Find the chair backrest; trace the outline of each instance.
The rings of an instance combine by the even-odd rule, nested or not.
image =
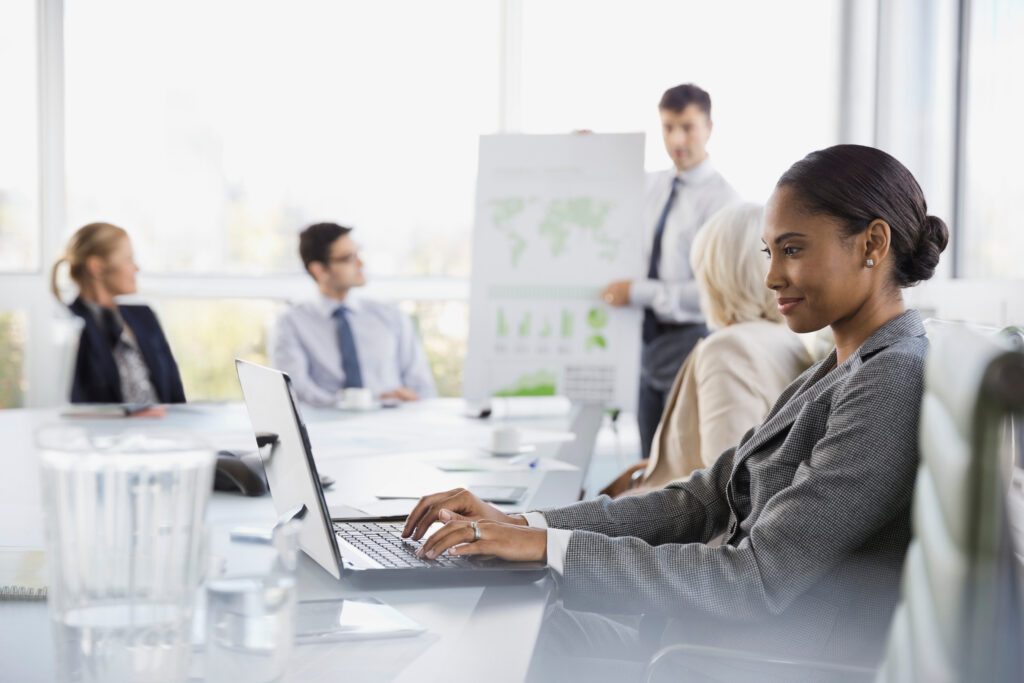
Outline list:
[[[62,307],[54,312],[51,322],[51,338],[48,344],[41,344],[37,348],[44,351],[51,360],[47,365],[47,375],[34,392],[35,398],[34,405],[41,407],[63,406],[69,403],[82,330],[84,326],[84,320]]]
[[[582,488],[586,482],[586,478],[593,456],[598,434],[602,424],[605,411],[603,404],[591,403],[576,403],[573,407],[573,412],[570,429],[576,437],[573,441],[564,443],[559,448],[555,458],[578,467],[578,488]]]
[[[886,655],[877,677],[879,682],[1020,680],[1022,676],[1020,585],[1006,517],[1006,483],[1002,465],[1003,427],[1008,416],[1024,411],[1024,355],[989,335],[962,328],[951,328],[928,332],[932,342],[927,363],[919,436],[921,460],[914,497],[914,532],[903,573],[903,597],[892,622]]]

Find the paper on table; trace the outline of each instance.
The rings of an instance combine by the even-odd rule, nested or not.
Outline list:
[[[371,501],[360,502],[359,508],[366,511],[367,514],[372,517],[387,517],[408,516],[419,499],[415,499],[403,498],[397,499],[375,499]]]
[[[491,457],[433,461],[432,464],[439,469],[446,472],[493,472],[524,471],[532,469],[537,469],[549,471],[558,471],[575,469],[573,465],[551,458],[543,458],[529,454],[515,458],[502,460]]]
[[[467,407],[466,414],[471,417],[512,418],[541,417],[555,417],[569,414],[572,407],[571,401],[566,396],[541,396],[539,397],[492,397],[478,404]]]
[[[576,437],[574,433],[570,431],[563,431],[543,429],[533,429],[525,428],[521,430],[521,442],[525,444],[531,443],[536,444],[564,443],[574,441]]]
[[[152,417],[161,418],[167,415],[167,405],[141,404],[76,404],[63,409],[60,417],[77,418],[111,418],[134,417]]]
[[[355,597],[343,599],[304,600],[296,602],[295,613],[295,642],[303,644],[329,641],[360,640],[414,636],[426,632],[424,627],[392,607],[373,597]],[[193,648],[202,648],[205,644],[206,605],[199,604],[196,611],[192,635]]]
[[[393,608],[374,598],[365,597],[340,600],[324,600],[300,601],[296,608],[296,641],[300,643],[310,643],[334,640],[358,640],[414,636],[427,631],[424,627]]]

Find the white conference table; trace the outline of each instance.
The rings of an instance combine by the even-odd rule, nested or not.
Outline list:
[[[464,417],[460,400],[436,400],[361,415],[303,408],[319,472],[337,480],[324,494],[330,507],[344,503],[378,514],[412,506],[413,501],[376,501],[374,493],[386,484],[424,492],[480,483],[527,486],[528,492],[518,508],[528,509],[572,502],[580,491],[580,471],[553,459],[569,422],[568,417],[515,422],[526,429],[525,440],[537,442],[537,465],[512,466],[487,455],[479,446],[487,444],[493,424]],[[304,555],[299,567],[299,600],[371,595],[389,604],[427,628],[426,633],[410,638],[295,646],[288,681],[387,681],[462,680],[521,681],[526,674],[552,584],[550,579],[518,586],[428,588],[357,591],[334,579]],[[185,429],[204,436],[214,448],[255,449],[255,444],[243,404],[173,405],[165,418],[90,419],[61,417],[60,410],[0,410],[0,464],[0,547],[44,547],[42,502],[32,434],[41,426],[57,423],[74,423],[95,431]],[[54,680],[54,645],[45,603],[41,602],[0,602],[0,679],[24,682]],[[213,554],[229,554],[228,531],[239,526],[269,526],[276,517],[270,496],[250,498],[228,493],[214,493],[207,512]],[[469,457],[480,458],[481,467],[496,467],[494,471],[441,471],[436,465]],[[200,651],[192,670],[198,676],[203,669]]]

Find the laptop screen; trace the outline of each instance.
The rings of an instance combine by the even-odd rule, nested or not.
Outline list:
[[[340,578],[340,557],[308,439],[288,377],[285,373],[242,360],[235,360],[236,367],[250,420],[256,437],[275,509],[279,515],[300,503],[304,503],[309,511],[300,533],[300,546],[308,555],[336,578]]]

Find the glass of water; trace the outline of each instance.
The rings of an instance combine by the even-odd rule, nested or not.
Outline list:
[[[45,514],[49,575],[49,610],[54,626],[59,680],[79,682],[136,681],[186,681],[190,661],[192,620],[196,592],[206,563],[205,510],[212,484],[215,455],[194,437],[180,432],[96,434],[81,428],[51,427],[36,433]]]
[[[285,679],[295,640],[296,570],[300,521],[279,522],[272,533],[262,537],[234,535],[229,559],[206,583],[206,629],[204,663],[205,678],[212,683],[223,682],[271,683]]]

